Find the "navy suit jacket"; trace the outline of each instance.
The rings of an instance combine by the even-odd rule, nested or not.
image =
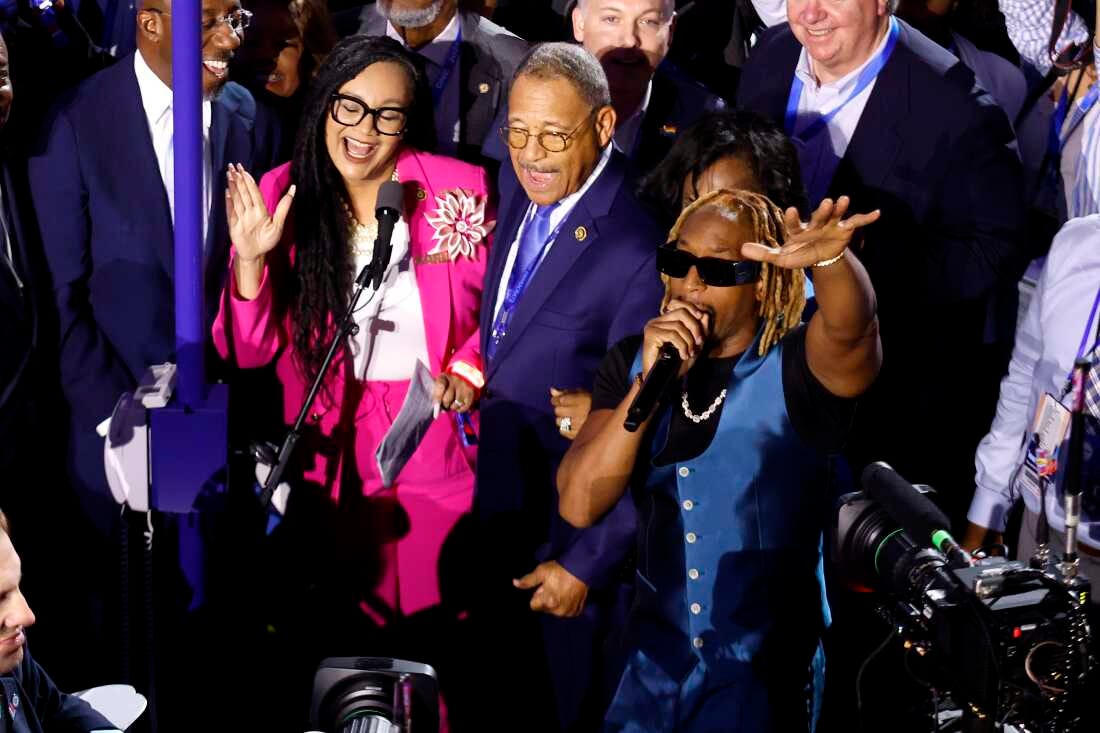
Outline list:
[[[6,723],[0,721],[0,727],[13,733],[75,732],[117,730],[116,726],[96,711],[86,702],[78,697],[61,692],[46,673],[31,656],[29,648],[25,645],[23,661],[10,672],[0,676],[0,683],[8,710],[4,715]],[[14,719],[10,714],[14,706]]]
[[[901,20],[897,46],[877,79],[829,190],[829,196],[850,195],[852,212],[882,211],[881,220],[863,230],[862,241],[852,248],[869,272],[877,296],[884,360],[878,386],[864,401],[865,432],[875,459],[891,460],[911,481],[938,461],[930,445],[946,441],[960,407],[975,415],[975,393],[991,387],[994,401],[1000,369],[973,361],[989,337],[994,301],[1000,291],[1013,289],[1026,263],[1020,236],[1024,217],[1022,173],[1009,120],[988,94],[977,85],[972,71],[943,49]],[[739,87],[738,104],[783,125],[787,98],[802,47],[786,24],[766,31],[750,57]],[[968,470],[980,433],[971,444],[951,447],[960,454],[957,470]],[[974,418],[988,428],[993,402],[988,415]]]
[[[120,394],[133,389],[147,366],[174,360],[173,235],[168,198],[159,170],[130,54],[82,83],[56,108],[29,163],[31,191],[38,214],[40,235],[52,279],[59,328],[60,378],[71,415],[70,458],[79,494],[100,497],[91,513],[102,516],[104,499],[110,502],[102,467],[102,440],[93,432],[96,425],[110,415]],[[237,161],[254,170],[270,166],[271,130],[254,128],[255,103],[248,91],[229,83],[213,101],[210,134],[212,162],[212,206],[207,229],[205,279],[206,321],[212,322],[227,270],[229,241],[224,202],[226,164]]]
[[[635,169],[641,174],[649,172],[661,162],[668,153],[679,134],[709,112],[725,109],[726,104],[722,98],[713,94],[670,62],[665,61],[658,68],[653,78],[651,95],[631,157]]]
[[[550,387],[591,389],[595,373],[605,354],[621,338],[641,332],[645,323],[657,314],[663,290],[655,265],[655,252],[665,235],[632,193],[625,158],[615,152],[600,175],[565,220],[558,237],[521,298],[509,330],[487,368],[487,390],[482,402],[475,512],[482,518],[508,524],[540,559],[557,559],[568,571],[595,588],[607,583],[634,547],[636,520],[628,496],[596,526],[581,531],[569,526],[558,516],[555,472],[570,443],[558,433],[550,400]],[[486,353],[502,271],[530,202],[509,164],[501,171],[501,198],[495,242],[488,265],[481,314],[482,353]]]

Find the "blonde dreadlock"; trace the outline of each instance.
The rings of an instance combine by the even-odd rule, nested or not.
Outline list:
[[[801,271],[776,267],[762,262],[760,287],[763,292],[758,305],[758,315],[764,320],[764,332],[761,338],[758,353],[762,356],[788,332],[798,324],[805,305],[804,277]],[[669,234],[668,240],[671,244],[678,240],[682,226],[693,213],[705,207],[713,206],[736,215],[747,213],[751,218],[754,240],[770,247],[782,246],[787,237],[782,211],[765,196],[746,190],[723,190],[710,192],[698,198],[682,211]],[[661,275],[666,287],[662,310],[670,298],[668,276]]]

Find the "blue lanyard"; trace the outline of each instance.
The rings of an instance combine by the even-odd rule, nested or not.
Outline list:
[[[830,121],[848,104],[859,95],[875,80],[890,58],[895,46],[901,29],[892,15],[889,21],[890,25],[886,45],[878,55],[858,76],[856,86],[849,96],[835,108],[814,120],[805,130],[795,136],[794,130],[798,115],[798,108],[804,85],[796,73],[793,79],[785,113],[785,129],[788,134],[805,142],[811,139],[825,129]]]
[[[1093,326],[1097,311],[1100,306],[1100,287],[1098,289],[1092,305],[1088,321],[1079,346],[1075,361],[1083,357],[1100,343],[1100,336],[1094,338],[1090,349],[1089,337],[1093,332]],[[1072,388],[1073,372],[1072,365],[1070,371],[1067,375],[1062,397],[1068,395]]]
[[[455,41],[453,41],[442,66],[442,71],[432,86],[432,90],[433,106],[438,106],[451,76],[457,65],[461,51],[462,34],[460,25]]]
[[[1085,116],[1100,96],[1100,84],[1093,83],[1079,105],[1074,108],[1070,123],[1064,134],[1062,130],[1069,110],[1068,87],[1064,87],[1053,114],[1047,152],[1053,157],[1061,155],[1068,139],[1083,120]]]
[[[505,298],[495,318],[491,334],[491,338],[494,346],[498,345],[505,335],[512,316],[520,298],[543,260],[548,253],[550,246],[557,237],[567,216],[550,232],[537,255],[521,275],[520,279],[506,289]],[[521,231],[517,241],[523,236]],[[524,225],[532,224],[533,219]]]

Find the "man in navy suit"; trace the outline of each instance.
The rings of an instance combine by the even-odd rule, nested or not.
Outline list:
[[[29,160],[32,195],[40,215],[39,229],[51,273],[60,323],[61,384],[71,410],[71,448],[78,490],[89,514],[105,532],[116,509],[106,487],[102,459],[103,443],[94,428],[111,414],[119,395],[134,388],[148,366],[174,359],[172,154],[171,59],[170,6],[167,0],[146,0],[138,17],[138,51],[85,81],[61,104],[47,128],[43,145]],[[270,144],[266,130],[255,127],[255,102],[241,86],[225,84],[228,62],[246,22],[237,0],[203,0],[203,50],[204,125],[205,269],[206,316],[212,322],[228,261],[228,238],[224,207],[225,167],[230,163],[266,165]]]
[[[489,614],[489,666],[513,653],[492,676],[494,686],[504,684],[495,699],[526,707],[529,718],[510,710],[500,718],[525,730],[592,729],[620,669],[601,649],[623,610],[622,566],[635,541],[634,509],[627,499],[601,523],[583,531],[570,527],[558,514],[554,475],[568,444],[569,426],[555,422],[551,388],[591,390],[594,373],[607,349],[625,335],[636,332],[657,311],[663,291],[655,266],[655,251],[664,235],[631,192],[626,159],[611,146],[616,121],[604,72],[592,56],[574,44],[539,45],[520,65],[512,84],[505,138],[513,165],[502,167],[498,227],[487,271],[481,317],[482,352],[487,362],[487,383],[482,405],[475,513],[491,565],[482,606]],[[545,649],[556,708],[534,702],[544,693],[530,655],[538,646]],[[532,593],[518,596],[506,579]],[[536,623],[528,608],[543,614]]]
[[[737,103],[784,125],[795,142],[812,208],[825,196],[849,195],[855,212],[882,211],[879,221],[865,228],[863,243],[853,249],[869,273],[877,298],[884,361],[877,384],[861,399],[848,452],[855,472],[874,459],[887,461],[909,480],[936,486],[945,509],[961,524],[971,495],[974,450],[993,417],[999,379],[1007,362],[993,341],[1000,296],[1012,291],[1026,263],[1017,233],[1023,225],[1022,176],[1009,120],[975,81],[973,73],[955,57],[891,14],[896,3],[878,0],[829,3],[818,0],[788,0],[788,22],[764,33],[744,68]],[[849,595],[830,594],[836,613],[835,640],[844,653],[832,655],[829,673],[848,680],[856,674],[848,660],[859,660],[871,614]],[[884,708],[886,714],[894,698],[883,689]],[[850,683],[827,686],[848,693]]]
[[[910,480],[936,485],[961,520],[970,497],[962,489],[972,471],[973,452],[990,420],[1004,363],[994,364],[986,345],[993,338],[998,297],[1013,288],[1025,264],[1019,235],[1023,220],[1021,168],[1010,123],[963,63],[893,15],[886,0],[862,0],[838,5],[809,0],[788,2],[789,22],[765,33],[746,65],[738,96],[738,104],[784,124],[796,143],[812,208],[825,196],[850,195],[854,211],[883,211],[880,220],[866,229],[863,245],[855,250],[869,272],[877,295],[885,361],[878,385],[865,399],[854,447],[861,460],[887,460]]]
[[[168,0],[145,0],[137,16],[137,51],[83,82],[56,108],[40,146],[29,158],[29,175],[42,244],[52,283],[59,333],[58,346],[61,389],[68,407],[68,475],[91,529],[78,543],[81,591],[75,589],[73,603],[89,603],[85,614],[91,627],[83,643],[93,647],[101,669],[117,677],[121,672],[117,639],[118,535],[122,523],[104,476],[103,441],[95,427],[110,416],[121,393],[132,391],[148,366],[174,360],[173,255],[173,151],[171,69],[171,7]],[[212,322],[227,267],[229,242],[225,213],[225,169],[230,162],[261,169],[270,164],[268,130],[256,124],[254,99],[241,87],[225,83],[228,62],[248,21],[237,0],[204,0],[202,6],[202,60],[204,143],[205,318]],[[165,574],[158,594],[170,585]],[[162,639],[177,641],[181,633]]]
[[[679,132],[707,112],[723,108],[724,102],[666,60],[672,39],[675,22],[675,3],[671,0],[578,0],[571,13],[574,37],[599,60],[607,75],[613,104],[617,117],[615,146],[627,155],[639,171],[649,171],[666,156]]]

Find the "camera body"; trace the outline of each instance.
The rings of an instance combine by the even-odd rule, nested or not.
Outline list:
[[[384,657],[345,657],[324,659],[315,676],[312,699],[311,720],[316,729],[330,733],[436,733],[439,729],[439,692],[435,670],[429,665]]]
[[[946,557],[933,547],[917,544],[895,522],[887,508],[858,492],[840,498],[830,549],[835,563],[852,583],[882,594],[879,612],[886,622],[898,630],[906,647],[923,659],[935,687],[950,691],[955,701],[980,718],[1026,725],[1028,730],[1072,731],[1078,724],[1077,706],[1089,667],[1089,630],[1086,618],[1089,584],[1082,576],[1063,577],[1056,566],[1035,569],[1026,563],[990,558],[968,567],[951,567]]]

